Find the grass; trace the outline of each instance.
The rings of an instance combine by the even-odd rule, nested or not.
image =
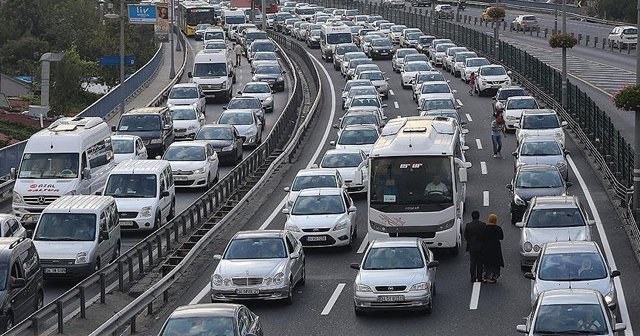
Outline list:
[[[0,132],[14,139],[22,141],[27,139],[33,134],[39,131],[40,129],[35,127],[9,121],[4,121],[0,123]],[[0,148],[6,147],[9,143],[5,141],[0,140]]]

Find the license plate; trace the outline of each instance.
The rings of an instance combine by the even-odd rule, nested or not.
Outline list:
[[[400,295],[395,295],[393,296],[378,296],[377,300],[380,302],[394,302],[403,301],[405,300],[404,296]]]
[[[325,236],[309,236],[308,238],[307,236],[307,241],[326,241],[327,239],[327,237]]]
[[[175,181],[176,180],[183,181],[187,180],[187,177],[185,176],[174,176]]]
[[[134,226],[134,222],[130,221],[120,221],[120,226],[125,227],[132,227]]]
[[[259,289],[256,289],[249,288],[245,289],[236,289],[236,293],[238,294],[253,295],[259,294]]]
[[[64,274],[66,273],[66,269],[64,268],[45,268],[44,271],[45,273],[56,274]]]
[[[385,52],[379,54],[385,56],[389,54]]]

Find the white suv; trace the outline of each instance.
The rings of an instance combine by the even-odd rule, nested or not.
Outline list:
[[[637,44],[637,28],[633,26],[619,26],[613,28],[613,30],[609,33],[608,38],[612,45],[613,46],[622,43],[621,47],[624,47],[630,44]]]
[[[512,82],[509,76],[511,73],[510,71],[506,71],[504,67],[500,65],[486,65],[479,68],[476,75],[475,86],[475,91],[481,96],[485,91],[490,90],[496,90],[504,86],[510,86]]]
[[[560,122],[559,118],[555,110],[547,109],[541,109],[537,110],[527,110],[523,111],[520,122],[515,124],[517,142],[519,143],[526,137],[540,136],[555,137],[564,149],[565,147],[565,136],[563,128],[569,124],[565,121]]]

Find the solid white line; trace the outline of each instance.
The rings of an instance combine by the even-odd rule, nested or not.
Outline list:
[[[482,150],[483,149],[482,144],[480,139],[476,139],[476,143],[478,150]]]
[[[483,206],[488,207],[489,205],[489,191],[483,191]]]
[[[606,258],[611,269],[617,269],[610,245],[599,214],[589,190],[588,189],[584,180],[571,157],[567,154],[567,160],[579,183],[585,195],[585,197],[593,215],[601,242],[604,249]],[[631,336],[634,334],[624,293],[620,279],[620,277],[614,278],[614,283],[618,300],[618,308],[623,322],[627,324],[627,328],[625,331],[625,336]]]
[[[393,96],[395,95],[394,91],[390,89],[389,92],[390,95]]]
[[[394,106],[397,110],[399,107],[399,106],[398,102],[394,102]]]
[[[201,300],[208,294],[209,294],[211,287],[210,288],[210,283],[208,283],[189,303],[189,305],[200,303]]]
[[[362,242],[357,251],[358,255],[359,254],[363,253],[366,248],[368,245],[369,240],[368,233],[367,233],[364,238]]]
[[[459,107],[460,106],[461,107],[465,105],[459,100],[461,99],[456,99],[456,101]]]
[[[343,290],[346,284],[344,283],[339,283],[330,298],[323,310],[322,309],[321,315],[328,315],[335,304],[339,296]]]
[[[488,173],[487,168],[486,162],[482,161],[480,162],[481,170],[482,174],[485,175]]]
[[[481,286],[481,282],[474,282],[473,285],[472,293],[470,302],[469,307],[470,310],[476,310],[478,306],[480,292]]]
[[[466,116],[466,117],[470,123],[471,122],[473,121],[471,115],[467,113]]]

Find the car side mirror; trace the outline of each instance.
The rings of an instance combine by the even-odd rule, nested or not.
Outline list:
[[[339,125],[337,124],[333,124],[332,127],[336,129],[339,129]]]
[[[10,176],[12,180],[15,180],[17,176],[17,169],[14,167],[13,166],[10,170]]]
[[[468,134],[469,132],[469,130],[467,129],[462,129],[461,133],[464,135]],[[461,123],[461,125],[466,125],[466,123],[464,124]]]
[[[518,152],[514,151],[513,153],[512,151],[512,155],[517,158],[518,156]]]
[[[618,270],[613,270],[612,272],[611,270],[610,277],[612,278],[617,277],[621,275],[621,272]]]
[[[222,259],[222,255],[220,254],[215,254],[213,257],[214,260],[220,260]]]
[[[561,127],[567,127],[568,126],[568,122],[566,121],[562,121],[561,123]]]
[[[566,182],[566,187],[568,188],[574,185],[573,184],[572,182],[571,182]]]
[[[524,334],[528,333],[528,330],[526,325],[517,325],[516,327],[516,331],[520,333],[524,333]]]
[[[531,280],[535,280],[535,277],[533,273],[531,272],[526,272],[525,274],[524,272],[524,277]]]
[[[614,330],[614,332],[618,332],[623,331],[627,329],[627,327],[625,323],[615,323]]]
[[[565,156],[570,154],[570,151],[569,150],[565,150],[563,151]]]
[[[104,241],[109,240],[110,236],[109,238],[109,232],[105,231],[101,231],[100,234],[99,239],[100,241]]]
[[[170,196],[170,192],[167,190],[166,190],[162,192],[161,195],[162,197],[166,197]]]
[[[513,191],[513,185],[511,184],[507,184],[506,187],[507,189]]]
[[[102,192],[101,191],[97,191],[93,194],[98,196],[102,195]]]
[[[468,181],[467,169],[463,167],[460,167],[458,170],[459,179],[460,183],[467,183]]]
[[[496,96],[495,96],[491,98],[493,99],[491,100],[495,100],[493,101],[497,100]]]
[[[233,73],[231,72],[229,72],[227,76],[230,78],[231,77],[233,77]]]
[[[282,213],[287,215],[290,214],[290,210],[287,208],[283,208],[281,211]]]
[[[439,261],[434,261],[436,260],[432,261],[427,264],[427,268],[434,268],[439,266]]]
[[[351,213],[352,213],[357,211],[357,208],[356,207],[352,205],[352,206],[349,207],[348,212]]]
[[[357,270],[361,269],[360,268],[360,265],[357,263],[351,263],[350,266],[350,268]]]
[[[23,278],[16,278],[12,281],[11,286],[11,288],[15,289],[18,288],[22,288],[26,286],[26,280]]]
[[[290,192],[291,190],[291,188],[287,186],[288,187],[285,187],[283,188],[285,192]]]
[[[160,160],[162,157],[158,155],[158,156],[155,157],[156,160]]]
[[[381,105],[383,109],[384,108],[388,107],[388,104],[383,104]]]
[[[515,226],[519,228],[523,228],[524,226],[524,222],[517,222],[516,221]]]
[[[336,144],[336,142],[337,141],[334,140],[330,141],[330,145],[333,146],[337,145]]]
[[[192,72],[188,72],[188,78],[193,78],[193,76]]]
[[[114,124],[112,127],[111,125],[111,130],[112,132],[116,132],[117,130],[116,126]]]
[[[590,226],[592,226],[596,224],[596,221],[592,219],[588,220],[587,219],[587,224]]]
[[[299,253],[295,252],[294,252],[289,255],[290,259],[298,259],[300,257]]]
[[[27,230],[26,233],[26,237],[28,238],[32,238],[33,236],[33,232],[34,234],[33,230]]]

